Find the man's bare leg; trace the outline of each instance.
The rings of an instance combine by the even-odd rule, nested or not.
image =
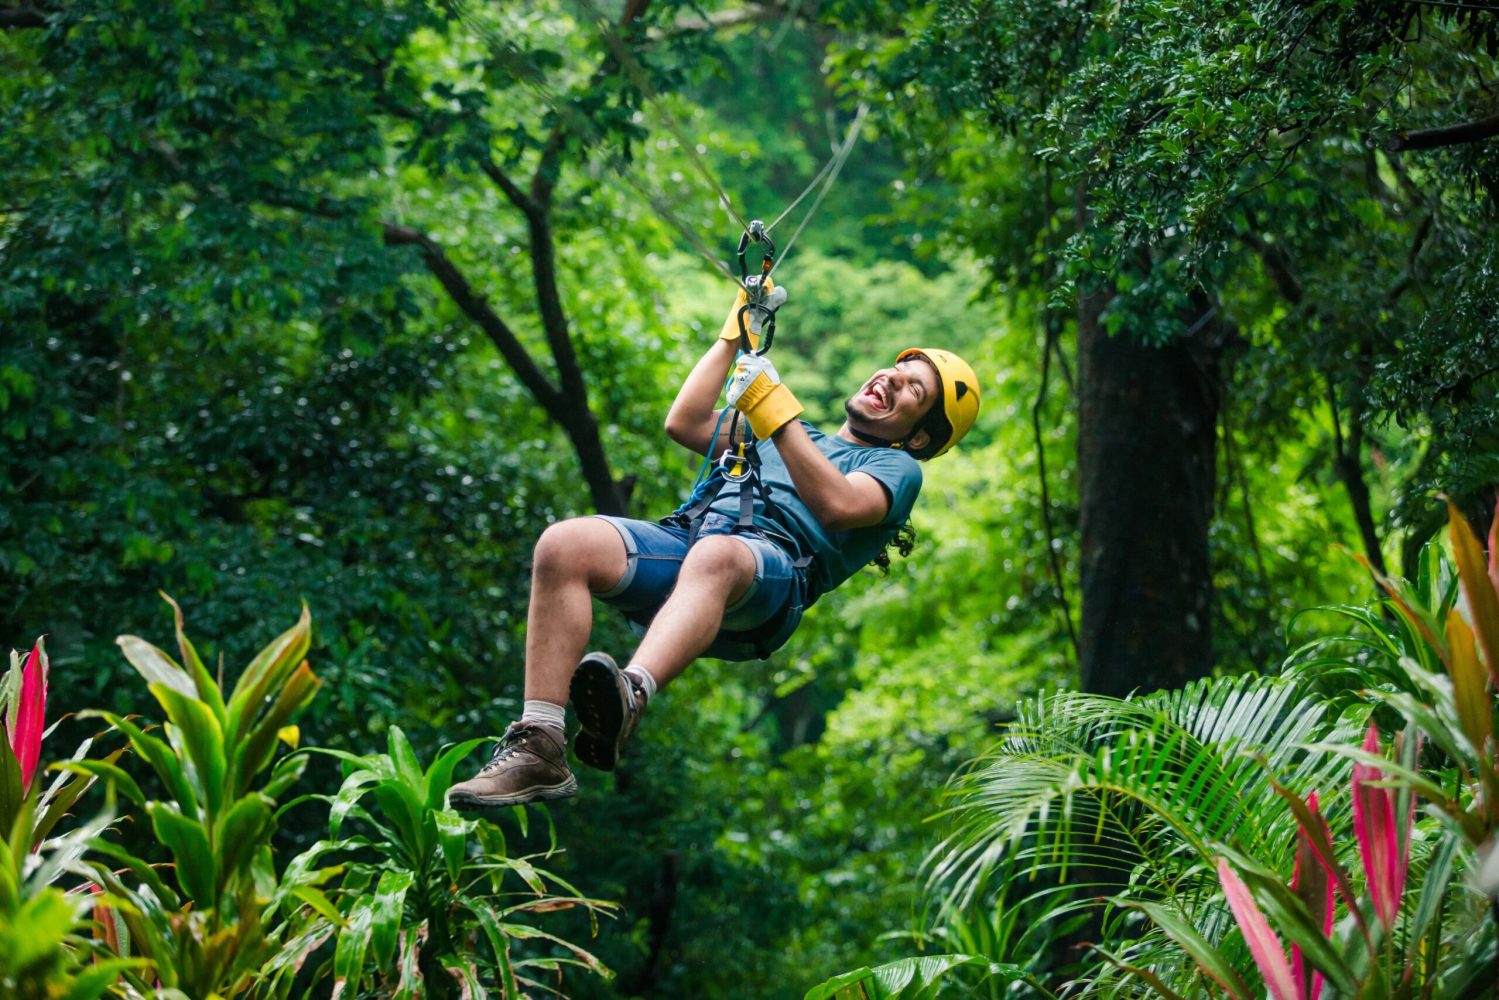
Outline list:
[[[743,596],[753,581],[756,565],[754,554],[746,544],[733,536],[715,535],[698,539],[685,557],[675,588],[656,615],[632,660],[645,666],[659,687],[663,687],[677,676],[710,645],[720,629],[725,609]]]
[[[630,665],[622,673],[608,654],[592,653],[583,658],[573,676],[569,693],[580,724],[574,748],[579,761],[607,772],[615,768],[623,746],[633,733],[651,691],[668,683],[711,644],[719,630],[726,607],[745,595],[754,578],[756,562],[753,552],[740,539],[717,535],[697,540],[682,563],[673,592],[657,613]]]
[[[461,809],[490,809],[536,801],[567,798],[576,793],[577,783],[567,764],[563,724],[570,679],[586,647],[592,625],[592,592],[603,592],[616,585],[628,568],[627,552],[619,532],[605,521],[582,517],[552,525],[543,534],[535,547],[532,590],[528,615],[525,697],[527,701],[521,720],[510,724],[489,762],[472,778],[448,789],[449,804]]]
[[[524,698],[564,705],[568,702],[569,679],[586,649],[593,622],[592,595],[607,591],[620,581],[628,566],[627,550],[616,527],[599,518],[583,517],[555,523],[542,534],[535,547],[527,629]]]

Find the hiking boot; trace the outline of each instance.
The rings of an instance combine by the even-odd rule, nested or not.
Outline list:
[[[516,721],[508,727],[490,760],[473,779],[451,786],[448,792],[448,801],[454,808],[494,808],[536,801],[566,798],[576,794],[577,783],[565,759],[565,740],[561,731],[550,726]]]
[[[645,706],[646,696],[634,680],[620,670],[609,655],[592,651],[581,660],[571,680],[569,697],[582,727],[575,737],[574,750],[580,762],[607,772],[615,768],[623,745],[633,733]]]

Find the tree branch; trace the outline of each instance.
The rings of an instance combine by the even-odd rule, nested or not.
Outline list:
[[[1334,470],[1348,494],[1365,552],[1371,564],[1382,574],[1387,572],[1373,515],[1370,493],[1363,474],[1362,463],[1363,438],[1361,388],[1356,386],[1349,394],[1349,428],[1346,441],[1341,426],[1338,397],[1331,373],[1326,375],[1328,398],[1334,433]]]
[[[1499,114],[1478,120],[1412,132],[1400,131],[1386,142],[1385,149],[1392,152],[1426,149],[1476,142],[1499,135]]]
[[[1046,335],[1043,350],[1041,381],[1032,409],[1032,426],[1037,454],[1041,509],[1050,568],[1061,614],[1065,621],[1074,656],[1080,662],[1079,642],[1070,607],[1060,560],[1052,515],[1042,422],[1042,411],[1049,389],[1051,356],[1060,333],[1060,325],[1050,308],[1046,312]]]
[[[0,29],[9,30],[35,29],[48,27],[47,13],[38,9],[30,7],[0,9]]]
[[[383,221],[382,230],[384,242],[390,246],[413,245],[419,248],[427,266],[458,307],[481,328],[520,380],[547,412],[548,416],[562,426],[567,426],[571,419],[561,395],[536,365],[512,330],[473,287],[436,242],[419,230]]]
[[[540,209],[530,196],[494,163],[492,158],[487,157],[479,161],[480,168],[501,191],[510,202],[530,220],[536,216]]]
[[[1259,258],[1267,275],[1286,299],[1293,305],[1299,305],[1304,295],[1303,288],[1291,269],[1290,263],[1278,247],[1270,243],[1254,232],[1240,233],[1240,240],[1254,251]]]
[[[742,25],[760,23],[799,16],[801,4],[795,4],[790,7],[772,4],[753,4],[743,7],[712,12],[703,17],[688,17],[680,18],[667,28],[651,28],[647,36],[650,41],[658,41],[672,35],[717,31]]]

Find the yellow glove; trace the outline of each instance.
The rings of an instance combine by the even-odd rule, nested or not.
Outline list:
[[[741,358],[726,395],[727,401],[747,418],[756,437],[761,440],[768,439],[803,412],[803,408],[789,389],[781,383],[775,368],[767,358],[757,355],[746,355]]]
[[[720,334],[720,340],[740,341],[739,312],[748,302],[745,289],[740,287],[733,306],[727,316]],[[745,321],[752,349],[758,349],[760,333],[764,314],[758,308],[745,313]],[[783,288],[777,288],[768,276],[765,280],[766,295],[765,306],[772,310],[776,309],[787,300],[787,291]]]

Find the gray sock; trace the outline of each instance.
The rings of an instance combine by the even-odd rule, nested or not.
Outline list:
[[[565,711],[564,706],[541,700],[526,700],[523,704],[523,711],[520,721],[524,723],[533,723],[547,725],[560,731],[565,729]]]
[[[654,678],[644,666],[637,662],[633,662],[623,670],[625,674],[635,681],[636,685],[644,692],[647,701],[657,693],[657,684]]]

